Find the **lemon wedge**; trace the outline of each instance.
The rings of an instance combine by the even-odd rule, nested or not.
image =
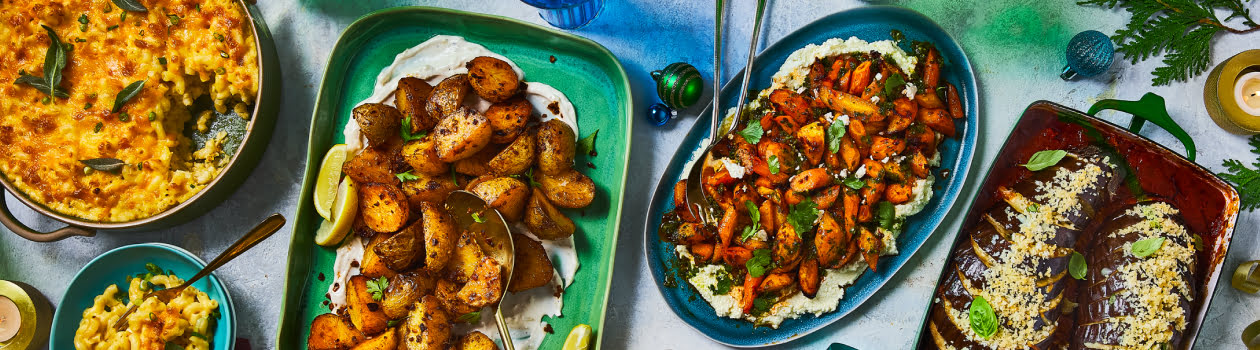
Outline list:
[[[322,246],[337,246],[351,230],[358,208],[358,197],[356,184],[349,178],[345,178],[336,189],[335,200],[331,208],[332,220],[324,220],[316,233],[315,242]]]
[[[562,350],[585,350],[589,349],[590,340],[593,330],[588,324],[579,324],[573,328],[567,337]]]
[[[332,208],[337,197],[338,187],[342,174],[342,167],[347,158],[347,146],[344,144],[337,144],[330,148],[322,160],[316,181],[314,196],[313,195],[317,213],[326,220],[332,221]]]

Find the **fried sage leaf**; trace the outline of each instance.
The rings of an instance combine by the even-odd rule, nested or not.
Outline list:
[[[127,164],[123,161],[115,158],[93,158],[95,159],[80,160],[81,163],[94,170],[114,173],[118,173]]]
[[[53,29],[45,25],[40,25],[46,30],[50,40],[49,47],[46,54],[43,70],[45,82],[49,85],[45,90],[47,94],[51,96],[55,95],[54,87],[60,83],[63,77],[62,72],[66,64],[66,51],[64,45],[59,38]]]
[[[134,12],[148,12],[147,8],[137,0],[111,0],[115,5],[124,10]]]
[[[145,84],[145,80],[138,80],[125,87],[117,96],[111,111],[113,113],[119,112],[124,104],[139,94]]]
[[[20,74],[19,78],[13,84],[23,84],[31,86],[42,92],[47,92],[50,88],[54,88],[48,84],[43,78],[31,75],[24,72],[19,72]],[[69,96],[65,90],[59,87],[55,87],[55,90],[54,96],[61,98],[68,98]]]

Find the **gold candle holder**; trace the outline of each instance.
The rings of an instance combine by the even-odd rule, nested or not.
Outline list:
[[[1207,79],[1204,89],[1204,102],[1209,115],[1221,128],[1233,133],[1250,135],[1260,133],[1260,49],[1253,49],[1238,54],[1226,60],[1214,68]]]
[[[47,342],[49,335],[53,313],[51,306],[47,300],[33,287],[24,283],[0,280],[0,350],[17,350],[42,348]]]

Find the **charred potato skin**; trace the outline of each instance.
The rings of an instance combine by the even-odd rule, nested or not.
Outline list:
[[[445,278],[458,283],[467,283],[469,279],[482,259],[486,256],[482,250],[478,242],[478,234],[471,231],[464,231],[456,245],[454,252],[446,267]]]
[[[395,185],[376,183],[362,183],[359,191],[360,201],[360,212],[369,228],[378,232],[394,232],[404,227],[409,217],[410,211],[410,206],[403,191]]]
[[[435,120],[442,120],[454,113],[459,109],[465,96],[470,88],[467,74],[457,74],[447,78],[442,81],[434,88],[425,105],[425,109],[429,117]]]
[[[374,335],[384,331],[387,327],[388,319],[381,308],[379,303],[375,301],[367,290],[368,277],[361,275],[356,275],[351,277],[347,283],[347,309],[351,323],[365,335]]]
[[[450,337],[451,329],[451,318],[435,296],[424,296],[414,305],[414,309],[409,313],[406,324],[406,330],[408,335],[405,339],[406,348],[410,350],[436,350],[445,349]]]
[[[440,160],[447,162],[453,162],[470,157],[483,149],[491,142],[492,128],[484,115],[465,109],[461,109],[442,119],[433,130],[436,146],[436,152]]]
[[[500,177],[481,182],[470,188],[471,192],[486,201],[489,206],[497,210],[510,222],[517,222],[521,220],[523,214],[530,195],[530,191],[528,185],[520,180],[509,177]]]
[[[394,328],[390,328],[376,337],[363,342],[355,346],[352,350],[393,350],[397,349],[398,343],[398,339],[397,330]]]
[[[365,247],[363,257],[360,266],[360,273],[370,278],[378,278],[383,276],[392,280],[398,273],[386,266],[381,255],[377,254],[375,249],[382,242],[391,237],[388,233],[379,233],[374,235]]]
[[[354,328],[350,322],[341,316],[335,314],[330,313],[317,316],[312,322],[311,329],[307,342],[309,350],[338,350],[347,349],[363,341],[364,337],[361,332]]]
[[[522,97],[518,96],[505,101],[492,104],[484,113],[490,122],[493,129],[492,138],[492,142],[501,144],[511,142],[525,131],[526,126],[531,119],[533,108],[529,101]]]
[[[476,308],[481,308],[498,302],[502,296],[503,289],[502,282],[502,273],[503,267],[496,261],[489,257],[483,257],[470,277],[468,283],[464,285],[457,294],[457,297],[466,304]]]
[[[343,165],[342,172],[356,182],[361,184],[368,183],[398,184],[399,180],[392,171],[392,161],[387,153],[372,148],[368,148],[346,161]]]
[[[591,204],[595,196],[595,184],[589,177],[573,169],[569,170],[555,175],[540,174],[536,176],[542,190],[552,204],[559,207],[573,209],[584,208]]]
[[[443,175],[435,176],[430,176],[422,174],[416,174],[419,179],[402,183],[402,190],[411,206],[414,210],[419,210],[422,204],[427,202],[432,203],[442,203],[449,194],[454,191],[460,189],[452,177]]]
[[[438,119],[430,116],[425,107],[434,87],[424,80],[414,77],[404,77],[399,80],[397,89],[395,91],[395,103],[402,118],[410,118],[410,124],[401,127],[409,127],[411,133],[415,134],[432,128],[437,124]]]
[[[573,221],[552,205],[545,194],[539,189],[535,188],[530,195],[529,202],[525,210],[524,221],[529,230],[541,239],[552,240],[569,237],[575,232],[576,227]]]
[[[483,98],[492,102],[501,102],[517,94],[521,86],[520,78],[509,63],[493,57],[482,56],[473,59],[466,64],[468,71],[468,79],[474,91]]]
[[[410,141],[403,145],[402,154],[406,163],[412,167],[416,172],[432,176],[438,176],[448,174],[450,165],[446,162],[442,161],[438,158],[433,137],[426,137],[422,139]]]
[[[532,132],[524,132],[505,148],[494,157],[490,159],[487,164],[492,174],[501,175],[511,175],[524,173],[532,166],[535,160],[536,140],[536,135]]]
[[[537,159],[539,167],[543,174],[552,175],[557,175],[571,169],[574,162],[576,147],[576,136],[572,128],[558,119],[553,119],[543,123],[539,128],[537,135]]]
[[[474,331],[461,337],[456,345],[455,349],[460,350],[498,350],[497,344],[496,344],[486,335],[478,331]]]
[[[508,291],[514,293],[546,285],[554,278],[554,268],[548,256],[541,243],[521,234],[512,233],[513,243],[515,247],[514,270]]]
[[[390,236],[374,246],[372,250],[386,267],[393,271],[406,271],[416,263],[424,253],[424,247],[419,241],[422,237],[421,222],[417,220],[402,230]]]
[[[384,146],[391,137],[399,134],[399,127],[402,116],[396,108],[388,105],[377,103],[367,103],[356,107],[352,110],[352,114],[359,126],[362,134],[367,138],[371,147],[378,148]]]
[[[467,158],[462,159],[457,161],[452,165],[457,173],[475,176],[480,176],[492,173],[492,170],[489,165],[490,160],[497,156],[501,149],[492,144],[484,148],[480,151]]]
[[[389,284],[380,303],[385,315],[390,319],[399,319],[406,316],[414,305],[422,296],[432,294],[436,286],[435,280],[427,274],[420,272],[409,272],[389,279]]]
[[[478,309],[466,304],[458,297],[458,293],[461,287],[458,283],[443,279],[437,282],[433,296],[437,298],[450,314],[456,316],[478,311]]]
[[[426,202],[421,204],[423,228],[423,244],[425,253],[424,260],[424,270],[436,274],[443,270],[450,259],[459,235],[456,224],[443,207],[436,203]]]

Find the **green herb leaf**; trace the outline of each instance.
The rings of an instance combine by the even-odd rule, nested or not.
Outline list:
[[[120,172],[123,167],[126,163],[121,160],[113,158],[93,158],[95,159],[80,160],[81,163],[95,170],[107,172],[116,174]]]
[[[62,79],[62,71],[66,64],[66,52],[62,42],[53,29],[45,25],[40,25],[45,29],[50,40],[50,44],[45,58],[43,70],[44,74],[44,79],[50,86],[46,93],[51,96],[56,94],[52,87],[59,85]]]
[[[147,8],[141,4],[138,0],[112,0],[113,3],[121,9],[128,11],[137,12],[148,12]]]
[[[30,75],[24,72],[19,72],[19,78],[15,80],[14,84],[18,84],[19,85],[24,84],[35,88],[39,91],[47,93],[48,89],[54,89],[55,93],[54,96],[61,98],[68,98],[69,96],[66,91],[59,87],[54,87],[48,84],[43,78]]]
[[[164,350],[184,350],[185,348],[181,346],[170,341],[166,341],[164,346]]]
[[[1131,244],[1130,251],[1135,257],[1144,258],[1152,254],[1161,248],[1165,240],[1165,237],[1155,237],[1137,241]]]
[[[464,314],[457,317],[457,322],[475,323],[479,323],[481,314],[480,315],[480,311],[476,311]]]
[[[179,24],[181,19],[178,15],[170,14],[167,15],[169,21],[170,21],[171,26],[175,26]]]
[[[157,266],[156,264],[152,263],[146,263],[145,265],[145,269],[150,273],[154,274],[155,275],[161,275],[165,274],[164,270]]]
[[[753,251],[753,257],[746,262],[745,266],[751,277],[761,277],[771,267],[771,253],[769,249],[761,248],[763,249],[757,249]]]
[[[102,129],[103,128],[103,124],[102,122],[98,122],[94,127],[94,131],[95,133],[99,133]]]
[[[382,276],[375,280],[368,279],[367,283],[367,291],[372,294],[373,300],[379,301],[383,299],[383,294],[389,285],[389,282],[386,277]]]
[[[1087,272],[1087,264],[1083,255],[1078,252],[1074,251],[1069,261],[1068,269],[1073,278],[1080,280],[1084,279]]]
[[[780,171],[780,161],[776,155],[770,155],[767,161],[768,168],[771,174],[778,174]]]
[[[1196,251],[1201,251],[1204,249],[1204,245],[1203,238],[1198,234],[1193,234],[1192,239],[1193,239],[1192,243],[1195,250]]]
[[[589,155],[594,156],[595,148],[595,143],[599,130],[597,130],[576,142],[576,154],[585,154]]]
[[[740,241],[745,241],[753,236],[761,229],[760,224],[760,213],[754,202],[750,201],[745,201],[745,206],[749,213],[749,217],[752,225],[745,227],[743,232],[740,237]]]
[[[404,141],[408,142],[421,139],[427,136],[427,132],[422,132],[418,134],[412,134],[411,129],[411,125],[412,115],[408,114],[402,121],[400,128],[400,136]]]
[[[906,83],[904,77],[900,74],[893,74],[887,78],[884,83],[883,95],[887,97],[900,95]],[[887,98],[887,100],[892,100],[892,98]]]
[[[1112,294],[1108,299],[1108,303],[1114,303],[1116,299],[1116,294]]]
[[[764,133],[759,119],[754,119],[749,122],[745,128],[738,133],[749,143],[754,144],[758,144]]]
[[[995,314],[991,306],[983,296],[976,296],[970,306],[968,311],[971,329],[983,338],[988,339],[996,333],[998,328],[998,322]]]
[[[818,212],[816,203],[808,197],[803,200],[792,207],[788,216],[788,221],[794,228],[798,236],[802,236],[806,232],[812,229],[818,217]]]
[[[1039,212],[1039,204],[1035,203],[1030,203],[1029,205],[1028,203],[1027,210],[1029,212]]]
[[[410,171],[402,173],[396,174],[396,176],[399,180],[401,182],[406,182],[419,180],[422,179],[418,176],[413,174]]]
[[[733,278],[723,269],[717,275],[717,280],[715,284],[709,286],[710,291],[715,295],[724,295],[729,294],[734,284]]]
[[[843,180],[844,185],[854,190],[858,190],[866,186],[866,182],[860,179],[853,177],[848,177]]]
[[[528,182],[531,187],[539,187],[542,185],[536,181],[533,176],[532,173],[533,168],[531,168],[526,170],[523,174],[514,174],[509,176],[517,179],[524,179]]]
[[[118,25],[111,25],[107,27],[107,31],[112,31],[118,28],[120,26]]]
[[[826,136],[830,153],[837,153],[841,148],[842,141],[847,131],[847,129],[843,122],[839,120],[835,120],[830,124],[826,130]]]
[[[479,214],[479,213],[474,212],[470,214],[472,215],[471,216],[476,223],[484,223],[485,221]]]
[[[752,314],[758,315],[763,314],[767,312],[774,306],[777,301],[773,296],[769,295],[765,295],[754,299],[754,306],[751,311]]]
[[[1240,205],[1241,209],[1250,211],[1260,208],[1260,170],[1255,170],[1243,164],[1241,161],[1233,159],[1226,159],[1223,164],[1226,168],[1228,172],[1217,174],[1223,179],[1230,183],[1238,190],[1240,199]],[[1260,135],[1253,135],[1249,140],[1249,144],[1252,148],[1251,153],[1260,155]],[[1257,159],[1251,166],[1260,169],[1260,159]]]
[[[879,226],[887,230],[892,230],[896,222],[895,207],[890,201],[880,201],[877,205],[877,210],[876,214],[879,221]]]
[[[1039,171],[1052,166],[1056,164],[1066,156],[1068,152],[1061,150],[1044,150],[1034,153],[1029,159],[1028,163],[1020,165],[1032,171]]]
[[[145,80],[138,80],[125,87],[116,97],[111,113],[115,113],[119,112],[124,104],[139,94],[145,84]]]
[[[212,339],[211,338],[204,334],[198,332],[192,331],[190,331],[190,337],[197,337],[208,341]]]

